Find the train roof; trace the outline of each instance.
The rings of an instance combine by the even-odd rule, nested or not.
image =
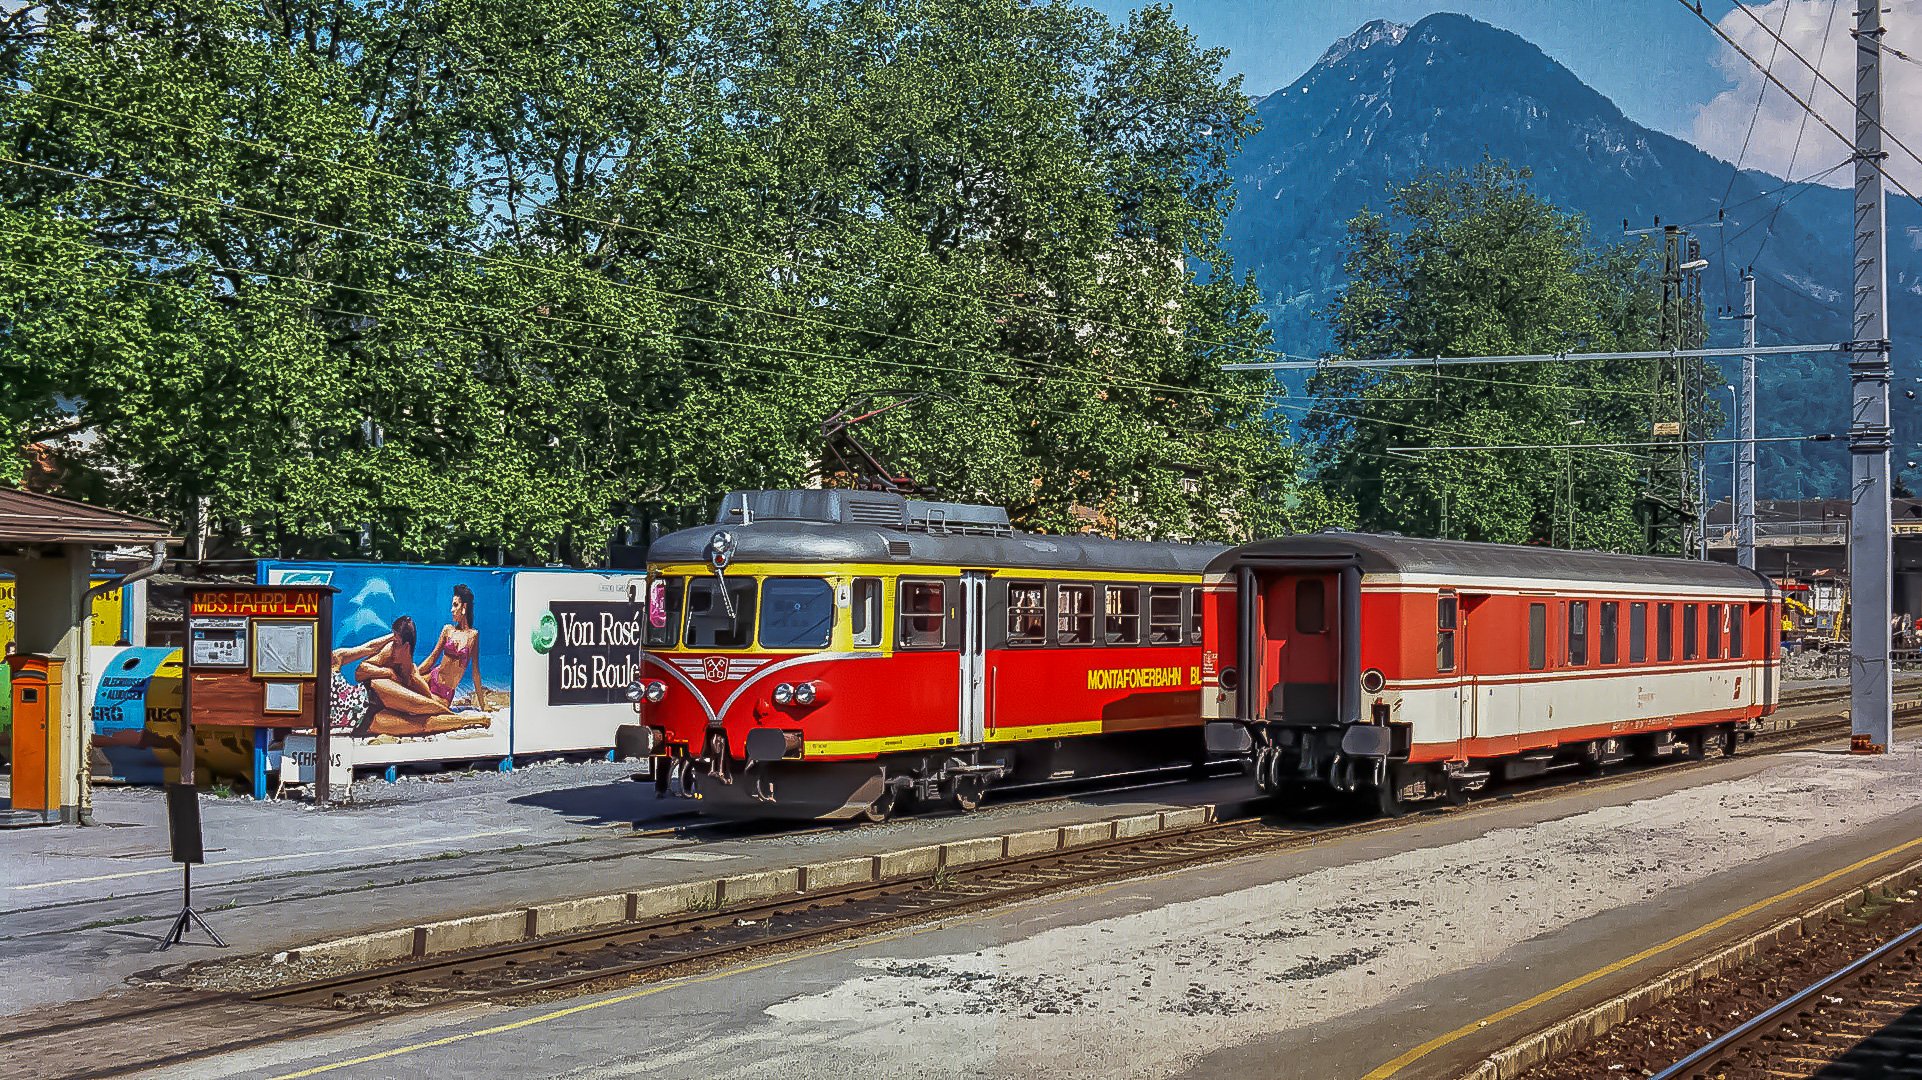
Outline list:
[[[829,490],[730,492],[712,525],[680,530],[660,537],[647,550],[648,563],[705,563],[708,544],[715,532],[725,530],[735,539],[735,563],[767,562],[884,564],[1129,572],[1202,573],[1213,558],[1228,550],[1226,545],[1121,540],[1081,535],[1045,535],[1014,531],[1002,509],[964,504],[922,502],[887,493]]]
[[[1756,572],[1735,565],[1670,557],[1627,555],[1579,550],[1331,531],[1258,541],[1227,550],[1210,565],[1211,572],[1226,572],[1238,566],[1296,558],[1333,561],[1353,559],[1365,574],[1444,577],[1467,581],[1482,579],[1566,580],[1737,589],[1771,590],[1773,584]]]

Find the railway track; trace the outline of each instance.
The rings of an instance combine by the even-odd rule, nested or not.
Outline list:
[[[1879,1080],[1922,1075],[1922,926],[1914,926],[1893,937],[1870,952],[1801,989],[1656,1074],[1656,1080],[1788,1080],[1803,1077],[1825,1080]]]
[[[1572,781],[1554,776],[1515,786],[1461,808],[1436,805],[1404,818],[1357,820],[1352,807],[1312,807],[1289,819],[1246,818],[902,878],[537,940],[240,992],[157,983],[104,1016],[70,1008],[46,1022],[0,1027],[0,1075],[31,1075],[49,1078],[106,1077],[177,1065],[232,1051],[339,1030],[405,1010],[478,1002],[508,1001],[628,982],[678,977],[772,952],[819,946],[1006,904],[1132,878],[1269,854],[1380,830],[1412,827],[1431,815],[1482,812],[1494,804],[1550,799],[1638,781],[1654,770],[1702,768],[1710,763],[1685,761],[1632,768]],[[1784,752],[1829,742],[1847,722],[1839,718],[1812,718],[1797,727],[1758,734],[1754,746],[1759,753]],[[1796,699],[1796,707],[1823,704],[1816,697]]]

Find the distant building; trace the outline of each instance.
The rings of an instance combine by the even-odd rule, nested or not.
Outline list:
[[[1771,577],[1808,585],[1817,610],[1838,609],[1848,580],[1847,549],[1850,503],[1844,499],[1762,500],[1756,505],[1756,539],[1757,569]],[[1922,500],[1901,498],[1891,501],[1894,562],[1894,609],[1899,614],[1922,615]],[[1713,504],[1707,513],[1709,556],[1719,561],[1734,562],[1736,551],[1730,499]]]

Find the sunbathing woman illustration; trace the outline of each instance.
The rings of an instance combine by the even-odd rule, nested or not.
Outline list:
[[[451,706],[461,682],[471,670],[473,687],[468,703],[475,709],[485,712],[487,708],[487,694],[481,681],[478,663],[478,632],[474,625],[474,594],[467,584],[454,585],[448,625],[444,626],[433,650],[418,666],[417,672],[425,677],[430,693]]]
[[[491,719],[485,712],[452,712],[451,695],[444,701],[422,676],[413,659],[417,628],[409,616],[396,617],[391,633],[357,647],[335,650],[331,656],[335,672],[357,660],[352,686],[337,678],[336,703],[356,718],[350,732],[357,736],[417,737],[465,728],[489,726]],[[364,704],[356,700],[356,688],[367,697]]]

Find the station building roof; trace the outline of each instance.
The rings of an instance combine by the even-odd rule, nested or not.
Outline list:
[[[35,546],[40,545],[81,544],[95,546],[141,545],[159,542],[178,542],[163,523],[78,502],[11,488],[0,488],[0,545]]]

